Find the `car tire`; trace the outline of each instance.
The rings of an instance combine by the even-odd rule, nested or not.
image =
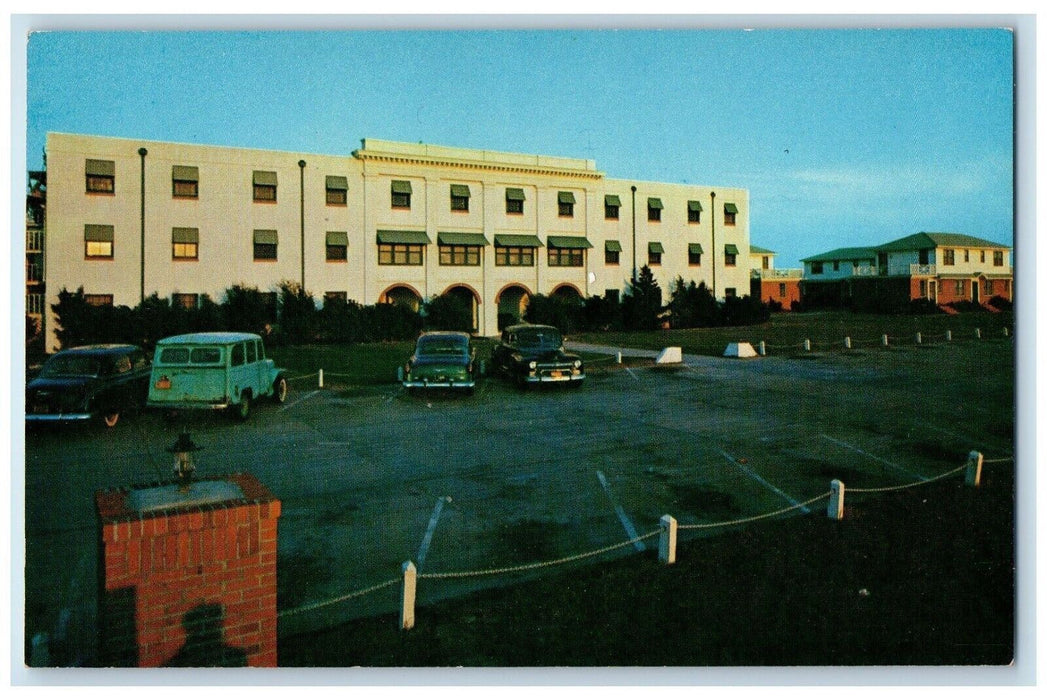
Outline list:
[[[233,408],[235,418],[240,421],[246,421],[250,414],[250,410],[251,396],[249,392],[245,392],[240,396],[240,400]]]
[[[283,404],[286,400],[288,389],[288,384],[286,378],[282,376],[278,376],[273,385],[273,398],[276,403]]]
[[[107,410],[102,412],[102,421],[107,428],[114,428],[118,423],[120,415],[120,412],[116,410]]]

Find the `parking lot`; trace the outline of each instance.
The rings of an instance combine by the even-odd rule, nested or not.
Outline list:
[[[409,396],[394,384],[373,388],[318,387],[314,377],[296,381],[285,405],[263,404],[245,424],[209,413],[167,422],[154,413],[127,417],[112,431],[88,427],[34,430],[26,435],[26,634],[47,633],[56,664],[90,664],[94,657],[97,537],[93,499],[96,490],[166,480],[172,475],[169,448],[184,428],[203,449],[195,455],[201,476],[251,471],[284,503],[279,525],[278,596],[281,636],[397,608],[396,586],[339,600],[397,577],[403,561],[413,560],[422,574],[493,570],[561,559],[637,538],[657,529],[659,516],[670,513],[682,524],[720,522],[792,507],[825,492],[836,477],[853,489],[902,484],[933,478],[962,464],[969,450],[981,450],[987,458],[1013,455],[1014,359],[1009,339],[753,360],[689,357],[678,367],[598,365],[578,391],[553,386],[525,392],[489,377],[470,398],[441,394]],[[507,585],[520,573],[497,574],[420,582],[419,604],[482,586]],[[658,546],[648,539],[601,555],[610,558]]]

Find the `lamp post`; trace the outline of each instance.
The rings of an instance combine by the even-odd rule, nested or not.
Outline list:
[[[634,285],[637,279],[637,266],[636,243],[636,217],[635,196],[637,188],[634,184],[631,188],[632,235],[632,281]]]
[[[145,158],[148,152],[146,148],[142,147],[137,150],[141,160],[140,176],[140,303],[144,301],[145,293]]]
[[[710,217],[712,229],[712,248],[711,252],[712,258],[711,262],[712,266],[712,290],[714,301],[717,299],[716,288],[716,263],[715,222],[715,192],[711,191],[710,195],[711,199],[711,206]]]
[[[301,282],[301,292],[304,296],[305,290],[305,240],[304,207],[304,168],[306,165],[306,160],[299,160],[298,165],[300,169],[300,238]]]
[[[195,470],[195,466],[192,453],[203,449],[193,442],[188,432],[181,432],[176,442],[166,450],[173,454],[175,459],[174,466],[174,474],[179,483],[179,490],[185,492],[189,490]]]

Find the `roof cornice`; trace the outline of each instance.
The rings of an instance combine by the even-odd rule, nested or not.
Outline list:
[[[365,162],[380,162],[415,166],[420,165],[453,169],[465,169],[490,172],[496,172],[576,178],[593,181],[602,180],[605,173],[593,170],[578,170],[548,166],[507,163],[474,161],[467,159],[456,159],[421,155],[378,152],[364,149],[360,149],[352,152],[353,157]]]

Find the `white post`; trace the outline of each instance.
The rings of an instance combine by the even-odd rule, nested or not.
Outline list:
[[[981,330],[980,328],[976,328],[975,330],[975,334],[977,339],[981,339]]]
[[[324,381],[323,368],[319,369],[318,378],[318,388],[323,388],[324,386]]]
[[[882,339],[882,345],[886,348],[889,344],[888,334],[883,334]]]
[[[833,480],[830,485],[830,494],[827,512],[829,518],[835,520],[843,520],[844,506],[845,486],[840,480]]]
[[[811,342],[809,339],[805,339],[803,345],[804,351],[809,352],[811,351]]]
[[[619,350],[616,355],[616,360],[617,364],[622,364],[622,354]]]
[[[758,351],[760,356],[766,356],[766,346],[765,341],[760,340],[758,347]]]
[[[922,335],[919,331],[916,334],[916,344],[922,344]]]
[[[845,348],[849,350],[852,349],[852,342],[850,337],[848,336],[849,337],[845,337],[844,344]]]
[[[970,451],[968,458],[965,482],[967,486],[979,487],[980,483],[983,460],[983,456],[980,452],[974,451]]]
[[[1006,337],[1010,336],[1009,335],[1009,331],[1007,327],[1003,327],[1003,335]]]
[[[417,575],[417,570],[413,562],[408,561],[403,563],[402,570],[403,574],[401,604],[400,625],[401,630],[409,630],[413,628],[415,623],[415,610]]]
[[[663,515],[660,520],[661,532],[659,543],[659,562],[668,565],[674,564],[676,560],[677,526],[676,519],[668,515]]]
[[[952,334],[951,330],[946,330],[945,334],[946,340],[951,342],[952,340]]]

